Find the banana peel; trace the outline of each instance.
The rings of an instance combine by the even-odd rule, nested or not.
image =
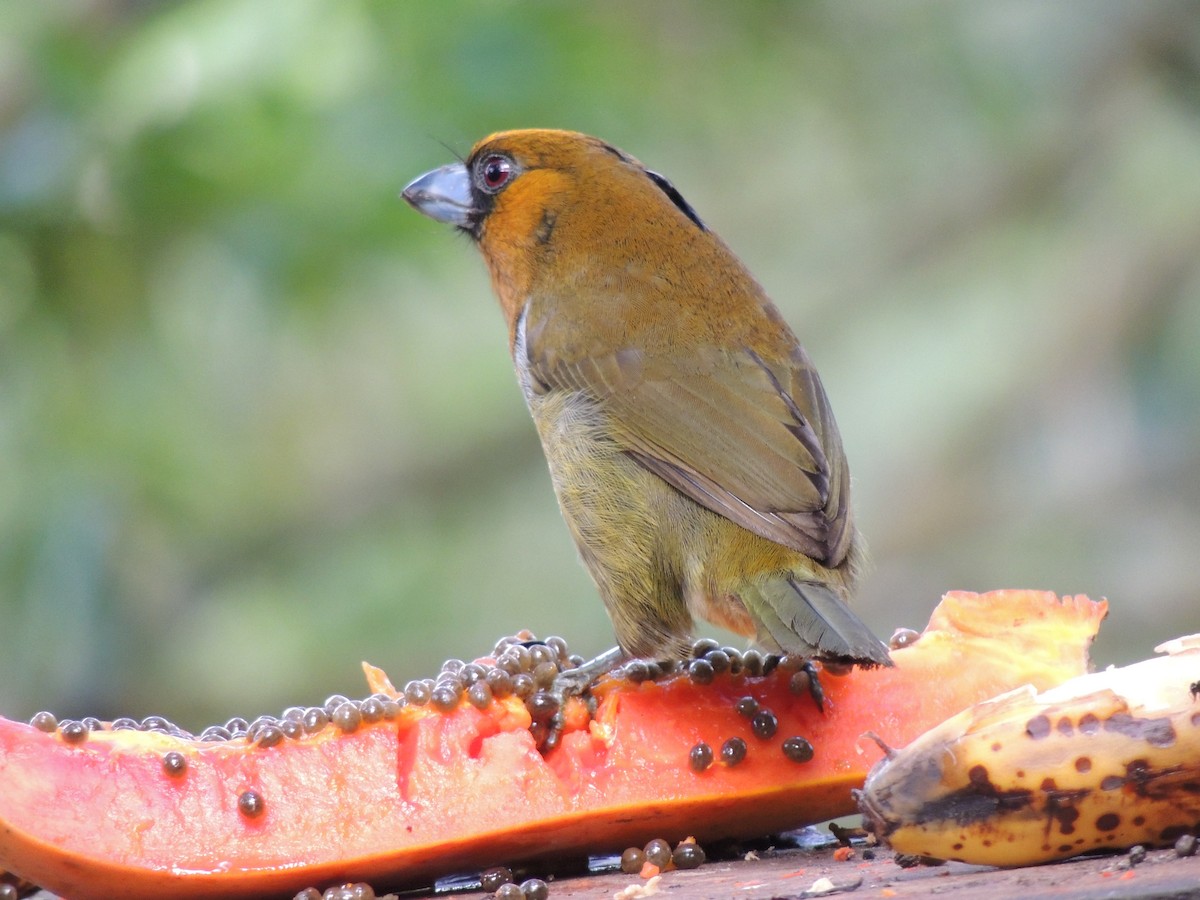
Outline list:
[[[1200,834],[1200,634],[1169,641],[1155,649],[1164,656],[1071,679],[1041,693],[1027,685],[978,704],[926,732],[899,752],[885,748],[885,757],[872,769],[858,798],[865,824],[899,853],[997,866],[1021,866],[1047,862],[1097,850],[1169,845],[1185,833]]]

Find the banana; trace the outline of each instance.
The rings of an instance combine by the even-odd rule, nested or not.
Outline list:
[[[1200,634],[1157,646],[1164,656],[1075,678],[1040,694],[1028,685],[979,704],[941,723],[898,752],[885,747],[885,757],[871,771],[858,798],[865,824],[898,852],[995,866],[1020,866],[1060,859],[1095,850],[1171,844],[1184,833],[1200,833]]]

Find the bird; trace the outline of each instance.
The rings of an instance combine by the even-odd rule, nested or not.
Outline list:
[[[611,619],[618,647],[596,659],[601,667],[629,658],[686,658],[697,618],[747,638],[765,650],[837,666],[891,666],[888,648],[849,607],[863,564],[863,546],[852,517],[849,468],[827,394],[809,356],[759,283],[667,178],[600,138],[558,129],[523,129],[495,133],[476,143],[466,158],[425,173],[406,185],[401,196],[416,210],[469,236],[481,253],[506,324],[516,376],[540,438],[563,518]]]

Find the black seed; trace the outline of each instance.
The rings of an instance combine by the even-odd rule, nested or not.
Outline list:
[[[537,688],[532,676],[525,672],[522,672],[513,676],[513,694],[520,699],[527,699]]]
[[[60,725],[60,734],[63,741],[70,744],[82,743],[87,739],[89,732],[85,725],[81,721],[67,720]]]
[[[336,709],[343,704],[348,702],[348,698],[340,694],[335,694],[328,697],[322,705],[326,712],[332,717]]]
[[[383,702],[384,715],[384,719],[390,721],[399,717],[401,711],[406,704],[404,697],[398,698],[389,698]]]
[[[569,658],[569,648],[567,642],[562,636],[555,635],[546,638],[544,643],[551,649],[560,660],[567,661]]]
[[[778,667],[786,671],[795,671],[803,667],[807,661],[804,656],[796,654],[783,654],[778,661]]]
[[[714,758],[713,750],[706,742],[699,742],[690,749],[689,754],[689,764],[692,770],[698,773],[704,771],[710,767]]]
[[[104,723],[96,717],[90,716],[81,720],[82,724],[90,731],[99,731],[104,729]],[[173,729],[175,726],[171,726]]]
[[[500,886],[494,893],[495,900],[522,900],[526,896],[519,885],[512,883],[508,883]]]
[[[778,721],[774,713],[768,709],[760,709],[753,717],[751,721],[751,728],[756,737],[764,740],[773,737],[777,731]]]
[[[869,847],[862,850],[862,859],[865,861],[870,861],[874,860],[876,856],[876,851],[872,848]]]
[[[488,672],[485,679],[485,683],[490,687],[493,697],[500,698],[507,696],[513,692],[513,677],[506,671],[497,667],[492,667]]]
[[[479,681],[485,677],[487,671],[482,665],[473,662],[466,664],[458,675],[465,687],[469,688],[473,684]]]
[[[257,792],[253,790],[247,790],[240,794],[238,798],[238,808],[240,813],[247,818],[253,819],[262,815],[265,811],[265,802],[263,797]]]
[[[249,725],[248,721],[241,717],[233,717],[226,722],[224,726],[232,738],[243,737],[247,732]]]
[[[823,671],[833,677],[844,677],[850,674],[854,667],[852,662],[844,662],[836,660],[822,660],[821,664]]]
[[[908,869],[915,868],[921,865],[921,856],[913,854],[904,854],[896,853],[893,858],[896,865],[903,869]]]
[[[486,681],[480,681],[471,685],[467,692],[467,700],[476,708],[482,710],[488,708],[492,701],[492,692]]]
[[[759,651],[752,649],[745,651],[742,655],[742,661],[744,669],[747,675],[755,677],[762,675],[763,669],[763,656]]]
[[[645,660],[635,659],[626,663],[622,668],[621,673],[621,677],[635,684],[644,682],[650,679],[650,669],[648,664]]]
[[[1195,855],[1197,850],[1197,837],[1190,834],[1184,834],[1177,839],[1174,845],[1174,851],[1178,857],[1191,857]]]
[[[265,724],[256,731],[253,741],[255,745],[260,748],[268,748],[276,745],[282,742],[284,738],[284,733],[278,724]]]
[[[666,840],[660,838],[656,838],[647,843],[644,848],[646,860],[652,864],[658,866],[660,870],[665,868],[672,859],[672,852],[670,846]]]
[[[677,869],[693,869],[698,867],[706,861],[706,856],[702,848],[697,844],[689,842],[679,843],[673,853],[672,859]]]
[[[736,736],[725,741],[721,749],[721,759],[724,764],[731,766],[737,765],[745,758],[747,751],[747,745],[744,739]]]
[[[362,723],[362,716],[358,706],[354,701],[345,701],[334,710],[331,720],[336,727],[343,732],[349,734],[357,730]]]
[[[728,656],[730,663],[729,670],[731,674],[737,674],[743,669],[742,652],[736,648],[730,646],[726,646],[721,649]]]
[[[810,673],[805,670],[794,671],[789,680],[789,691],[793,694],[799,696],[809,695],[811,688],[811,680]]]
[[[19,894],[16,886],[8,883],[0,883],[0,900],[18,900]]]
[[[552,649],[543,643],[539,643],[529,647],[529,651],[535,667],[545,663],[553,664],[557,669],[557,653]]]
[[[169,776],[174,777],[182,776],[187,768],[187,759],[183,754],[177,751],[168,751],[163,757],[162,764],[164,772]]]
[[[558,667],[553,662],[541,662],[533,669],[533,678],[536,684],[542,688],[548,688],[552,686],[559,673]]]
[[[303,722],[292,719],[286,719],[278,725],[285,738],[294,740],[298,739],[304,735],[304,726]]]
[[[644,851],[640,848],[634,847],[630,847],[621,854],[620,865],[621,871],[627,874],[638,874],[642,869],[646,861],[646,856]]]
[[[751,696],[744,696],[735,703],[735,709],[739,715],[751,720],[758,711],[759,707],[757,700]]]
[[[811,760],[815,754],[812,744],[805,738],[798,736],[786,738],[782,745],[782,750],[785,756],[790,760],[797,763],[805,763]]]
[[[170,722],[162,716],[151,715],[141,719],[140,726],[141,730],[153,732],[167,732],[172,726]]]
[[[526,707],[534,720],[541,721],[547,720],[559,712],[561,705],[560,699],[548,691],[539,691],[526,700]]]
[[[911,646],[919,640],[920,634],[915,630],[908,628],[898,628],[893,634],[889,641],[889,649],[896,650]]]
[[[110,728],[115,731],[120,730],[130,730],[139,728],[139,724],[136,720],[129,717],[120,717],[112,721]]]
[[[361,719],[364,723],[373,723],[382,719],[384,715],[384,708],[383,701],[375,696],[370,696],[359,703],[359,711]]]
[[[694,659],[689,661],[687,668],[688,678],[695,683],[704,685],[711,684],[714,679],[715,675],[714,669],[707,659]]]
[[[528,649],[520,645],[514,645],[505,650],[497,660],[497,666],[511,675],[515,675],[529,671],[532,667],[531,657]]]
[[[206,728],[199,736],[199,740],[204,741],[226,741],[231,740],[232,736],[228,730],[222,725],[214,725]]]
[[[710,652],[719,649],[720,645],[717,641],[710,638],[701,638],[692,643],[691,654],[694,658],[702,658]]]
[[[586,659],[582,655],[576,654],[572,654],[567,658],[572,668],[577,668],[585,663]]]
[[[549,889],[548,885],[544,880],[536,878],[531,878],[521,883],[520,888],[526,900],[547,900],[549,893]]]
[[[778,666],[781,658],[778,654],[768,654],[763,658],[762,669],[762,676],[770,675]]]
[[[502,885],[512,883],[513,876],[511,870],[506,867],[501,866],[487,869],[481,875],[480,881],[482,890],[486,892],[494,892],[499,889]]]
[[[413,680],[406,684],[403,692],[407,702],[412,705],[417,706],[421,706],[426,704],[430,701],[431,690],[423,681]]]
[[[297,706],[290,706],[283,711],[280,717],[280,721],[302,721],[308,708]]]
[[[56,717],[51,713],[47,711],[40,711],[33,716],[30,720],[30,725],[41,732],[51,733],[57,730],[58,724]]]
[[[1130,865],[1133,866],[1139,865],[1146,860],[1147,851],[1145,846],[1138,844],[1130,848],[1128,856]]]
[[[323,730],[330,723],[330,717],[323,707],[312,707],[306,711],[303,722],[304,731],[310,735],[314,734]]]
[[[431,696],[431,704],[441,712],[451,712],[456,708],[463,693],[460,683],[440,683],[433,690]]]
[[[705,658],[713,668],[714,672],[719,674],[730,670],[731,660],[728,654],[723,649],[716,649],[706,654]]]
[[[443,662],[440,668],[440,673],[444,675],[456,675],[460,673],[466,664],[463,660],[455,658],[450,658]]]

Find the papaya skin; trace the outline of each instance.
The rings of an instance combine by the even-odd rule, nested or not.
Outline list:
[[[559,746],[543,754],[536,745],[525,704],[511,695],[479,711],[465,700],[447,714],[428,706],[406,706],[397,718],[343,732],[334,727],[270,747],[256,747],[242,740],[204,742],[137,730],[94,731],[77,744],[18,722],[0,719],[0,867],[69,898],[288,898],[304,887],[365,880],[382,888],[428,883],[437,876],[521,861],[619,850],[654,838],[712,840],[756,837],[855,811],[851,789],[859,787],[882,751],[860,736],[870,730],[897,747],[963,708],[1024,683],[1042,690],[1087,671],[1087,651],[1107,604],[1037,592],[946,595],[919,641],[892,652],[896,667],[823,676],[825,713],[818,712],[807,692],[789,687],[793,672],[781,667],[766,677],[721,674],[704,686],[681,674],[638,684],[609,675],[593,687],[594,716],[578,698],[570,701]],[[749,748],[742,763],[691,770],[688,752],[701,740],[720,758],[721,743],[737,735]],[[778,730],[760,739],[733,704],[748,694],[777,715]],[[784,740],[799,734],[816,749],[809,763],[792,762],[780,750]],[[265,801],[260,816],[239,811],[238,798],[252,789]],[[168,774],[161,760],[171,750],[187,760],[183,774]],[[381,671],[370,669],[372,688],[390,688]]]

